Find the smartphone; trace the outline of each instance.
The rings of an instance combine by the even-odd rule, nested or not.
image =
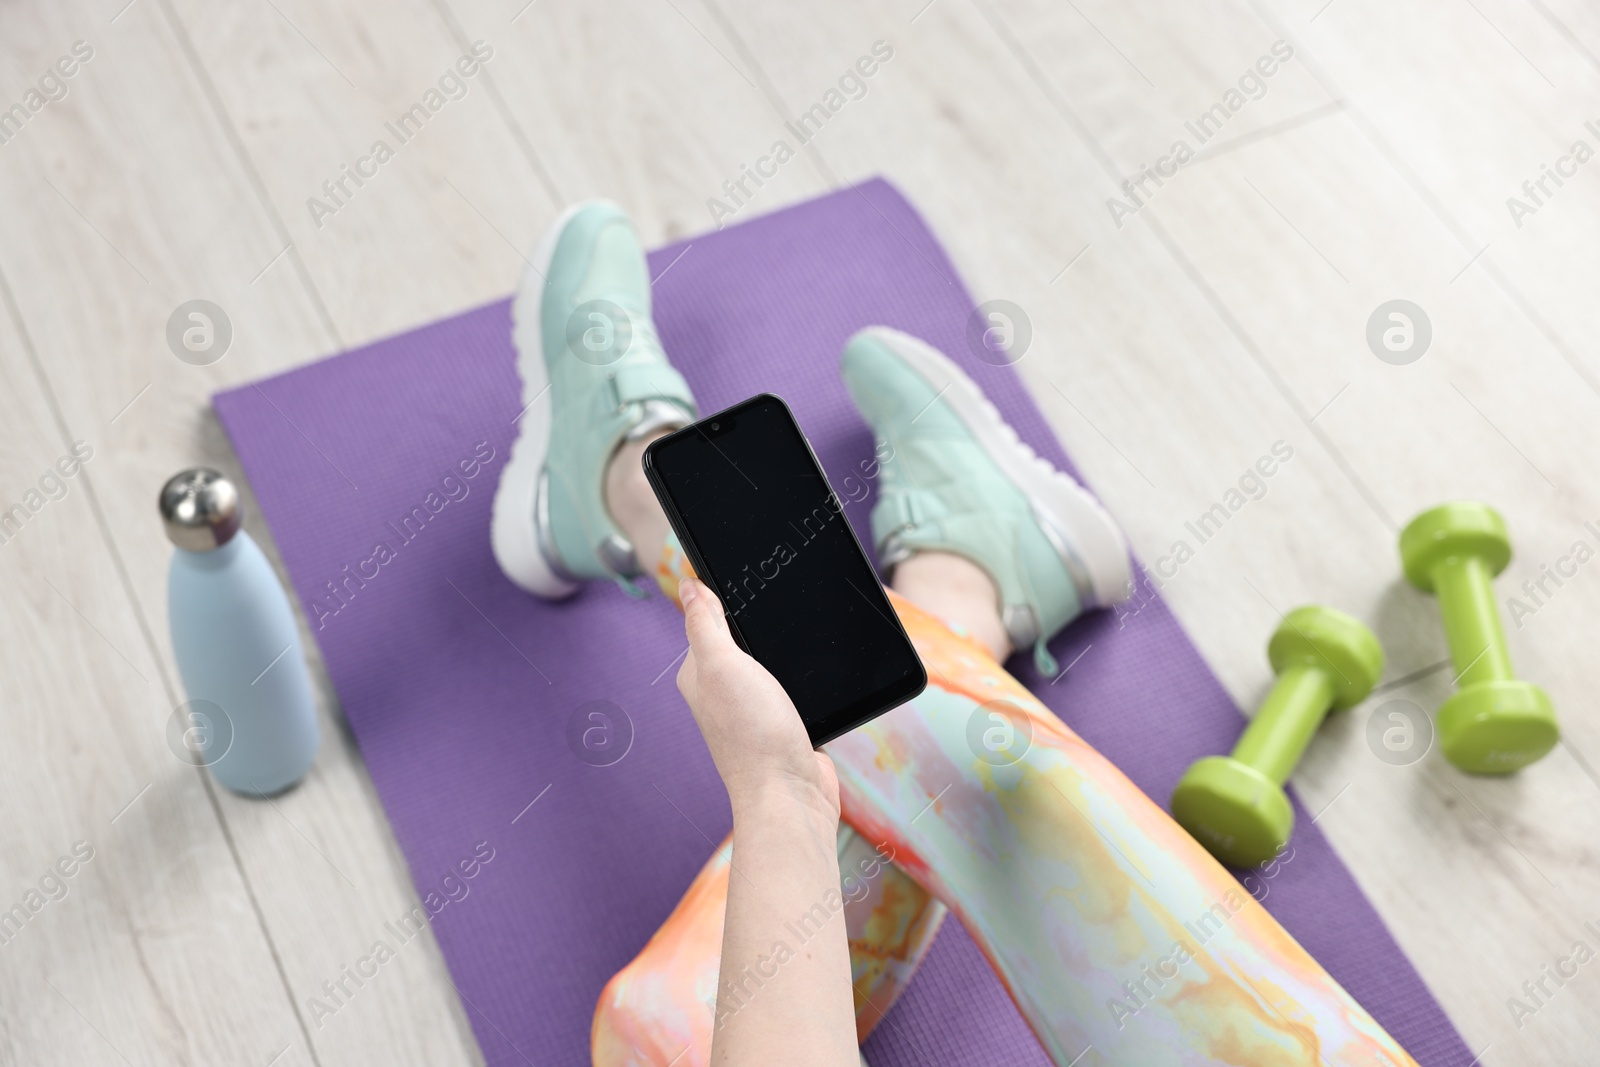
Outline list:
[[[654,441],[643,454],[644,471],[697,575],[720,596],[735,641],[775,676],[793,701],[816,747],[918,695],[926,686],[927,674],[809,444],[784,400],[762,393]]]

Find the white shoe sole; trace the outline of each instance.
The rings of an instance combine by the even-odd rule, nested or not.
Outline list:
[[[871,327],[865,332],[893,351],[939,392],[992,460],[1029,499],[1044,531],[1053,544],[1079,589],[1086,606],[1108,606],[1126,600],[1132,593],[1131,562],[1127,542],[1115,520],[1074,478],[1058,470],[1021,441],[978,386],[953,360],[917,337],[886,327]]]
[[[493,503],[491,523],[491,543],[494,556],[503,573],[517,586],[545,599],[562,599],[575,593],[581,586],[553,570],[538,543],[534,510],[539,483],[548,451],[553,412],[546,364],[542,346],[541,309],[545,280],[558,240],[572,217],[595,201],[585,201],[568,208],[549,226],[534,249],[512,305],[513,338],[522,385],[522,412],[518,419],[518,433],[501,474]]]

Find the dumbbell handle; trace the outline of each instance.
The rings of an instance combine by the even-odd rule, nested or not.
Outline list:
[[[1484,560],[1475,556],[1453,556],[1440,561],[1432,570],[1434,590],[1438,599],[1453,663],[1458,676],[1457,685],[1462,688],[1484,682],[1509,681],[1515,678],[1492,586],[1493,575]]]
[[[1236,745],[1233,755],[1235,759],[1257,770],[1280,785],[1286,782],[1335,699],[1334,683],[1327,670],[1303,664],[1292,664],[1285,669]]]

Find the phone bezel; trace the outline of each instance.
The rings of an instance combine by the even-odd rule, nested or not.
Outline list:
[[[774,403],[804,446],[807,457],[832,497],[832,504],[842,516],[843,505],[788,403],[775,393],[763,392],[702,418],[647,445],[641,461],[645,475],[697,576],[712,576],[717,572],[707,565],[687,527],[656,464],[657,453],[682,437],[698,433],[710,440],[709,423],[738,419],[746,409]],[[874,588],[864,594],[897,633],[915,669],[914,675],[875,692],[863,694],[860,700],[815,723],[800,715],[815,748],[918,696],[927,687],[928,673],[879,581],[874,580]],[[842,525],[867,569],[876,578],[877,571],[848,520]],[[735,641],[748,653],[749,648],[735,616],[723,612]],[[711,580],[704,579],[715,592],[716,587]]]

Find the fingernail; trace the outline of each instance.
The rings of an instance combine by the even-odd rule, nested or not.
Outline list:
[[[681,605],[686,608],[699,594],[699,583],[693,578],[686,577],[680,581],[678,588],[678,596]]]

